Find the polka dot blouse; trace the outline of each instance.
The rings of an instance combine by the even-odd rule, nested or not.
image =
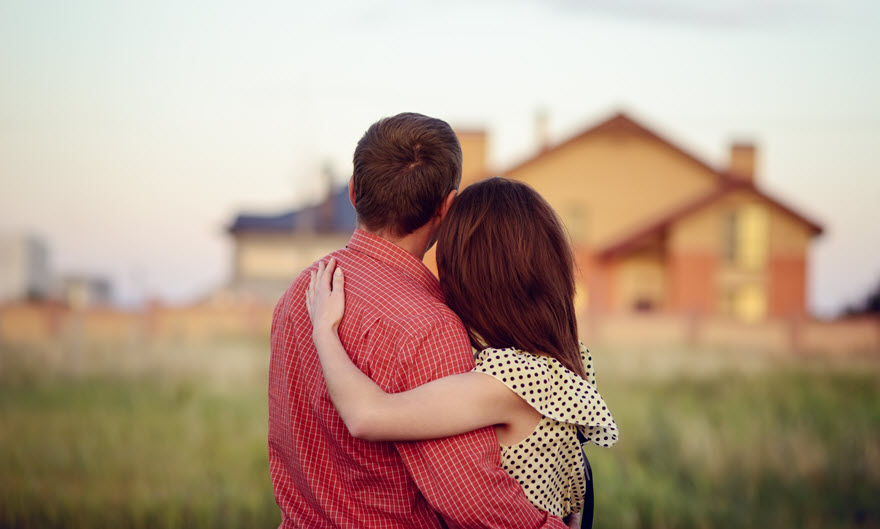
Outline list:
[[[577,434],[579,430],[587,440],[604,447],[612,446],[618,439],[617,427],[604,401],[595,388],[596,381],[590,352],[581,343],[581,352],[588,380],[583,379],[563,366],[559,361],[548,357],[534,355],[515,349],[485,349],[475,354],[475,371],[490,375],[502,382],[544,416],[535,429],[523,442],[513,446],[501,445],[501,462],[506,471],[519,482],[532,504],[553,515],[562,517],[583,508],[586,489],[583,453]]]

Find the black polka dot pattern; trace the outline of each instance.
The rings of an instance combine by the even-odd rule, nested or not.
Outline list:
[[[566,368],[558,360],[513,349],[485,349],[476,354],[476,371],[490,375],[505,384],[544,416],[532,434],[516,446],[501,446],[501,462],[506,471],[519,482],[532,504],[556,516],[565,516],[582,508],[586,487],[583,469],[583,451],[577,436],[578,430],[591,442],[606,447],[613,445],[618,439],[617,427],[604,401],[595,388],[596,382],[592,359],[588,350],[581,343],[581,353],[588,379],[585,380]]]

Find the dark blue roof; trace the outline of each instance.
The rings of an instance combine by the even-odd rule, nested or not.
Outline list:
[[[347,185],[341,187],[324,199],[321,203],[309,206],[275,215],[260,215],[244,213],[237,215],[233,223],[229,228],[229,232],[233,233],[248,232],[310,232],[317,233],[352,232],[356,226],[356,214],[349,200],[348,189]]]

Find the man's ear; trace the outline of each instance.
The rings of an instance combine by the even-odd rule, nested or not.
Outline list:
[[[348,187],[348,192],[351,205],[356,208],[356,204],[355,206],[356,201],[355,196],[356,198],[353,181],[353,177],[349,180]]]
[[[441,222],[444,220],[457,194],[457,190],[452,190],[443,200],[438,208],[438,212]]]

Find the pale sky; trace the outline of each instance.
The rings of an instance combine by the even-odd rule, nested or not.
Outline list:
[[[317,198],[322,191],[320,167],[329,162],[343,182],[350,173],[350,155],[359,136],[376,118],[413,110],[445,119],[455,126],[486,126],[491,136],[491,161],[502,169],[534,149],[533,115],[541,106],[549,112],[551,136],[558,141],[621,109],[714,165],[723,165],[730,140],[751,139],[760,145],[759,185],[825,226],[810,255],[809,301],[816,314],[829,315],[862,296],[880,280],[880,180],[875,157],[880,151],[880,5],[870,1],[794,0],[643,0],[251,2],[182,1],[155,2],[0,0],[0,233],[35,233],[48,243],[54,270],[108,276],[123,301],[135,302],[150,294],[175,302],[191,300],[226,282],[231,271],[231,242],[223,229],[239,210],[274,212]]]

